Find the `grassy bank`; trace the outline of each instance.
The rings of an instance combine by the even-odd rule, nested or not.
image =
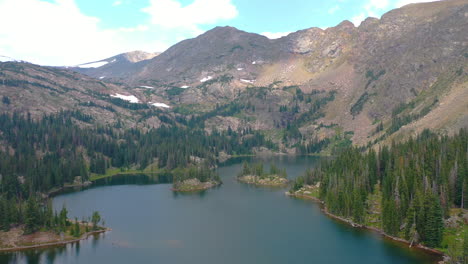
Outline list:
[[[91,173],[90,180],[91,181],[95,181],[101,179],[110,177],[118,175],[123,175],[142,174],[157,174],[162,172],[164,171],[159,169],[155,170],[146,170],[148,169],[143,170],[129,169],[116,168],[107,169],[105,174],[97,174]]]

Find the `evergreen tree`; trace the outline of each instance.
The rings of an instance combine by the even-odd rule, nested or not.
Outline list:
[[[425,209],[427,210],[426,215],[425,239],[424,241],[428,246],[433,247],[439,247],[442,240],[443,228],[443,216],[442,209],[439,202],[437,198],[430,194],[429,198],[429,207]]]
[[[60,212],[58,219],[59,225],[62,230],[66,230],[64,229],[69,225],[68,216],[68,211],[65,206],[63,206]]]
[[[28,200],[27,202],[25,220],[26,227],[25,232],[27,234],[35,232],[41,225],[40,220],[40,216],[39,207],[35,198],[31,196]]]
[[[72,235],[76,237],[79,237],[81,234],[80,226],[77,218],[75,218],[75,221],[74,226],[72,230]]]
[[[93,211],[92,218],[93,230],[97,230],[97,226],[100,221],[101,221],[101,217],[99,213],[100,212],[95,211],[94,213]]]

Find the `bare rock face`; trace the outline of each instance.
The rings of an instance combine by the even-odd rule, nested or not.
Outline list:
[[[32,118],[38,118],[44,115],[70,110],[80,110],[84,115],[89,115],[91,120],[82,120],[78,117],[76,121],[83,125],[87,125],[91,123],[108,124],[114,124],[120,121],[124,127],[159,127],[161,123],[157,116],[151,116],[145,119],[144,124],[136,122],[144,112],[152,111],[143,89],[129,91],[128,87],[104,82],[66,69],[51,67],[45,67],[28,63],[16,62],[0,63],[0,97],[8,98],[8,104],[0,102],[0,112],[17,112],[23,114],[29,113]],[[115,103],[114,99],[116,94],[128,96],[133,96],[140,101],[135,106],[141,107],[132,109],[131,104],[127,106]]]
[[[116,81],[120,81],[130,77],[134,73],[139,71],[150,59],[157,57],[160,53],[149,53],[141,51],[131,51],[133,52],[124,53],[105,59],[98,61],[97,67],[88,67],[89,63],[81,64],[85,66],[81,66],[71,67],[72,70],[88,75],[97,79],[109,81],[110,80]],[[99,65],[104,64],[101,66]]]
[[[205,129],[209,132],[210,132],[216,129],[216,130],[221,131],[227,131],[230,127],[233,131],[237,131],[246,127],[246,122],[244,122],[238,118],[234,117],[230,117],[215,116],[205,122]]]
[[[159,52],[153,53],[149,53],[141,51],[133,51],[127,53],[121,54],[124,58],[130,62],[135,63],[142,61],[151,59],[159,55],[160,54]]]
[[[325,34],[325,31],[319,28],[312,28],[300,31],[291,34],[288,38],[287,47],[289,51],[294,53],[305,54],[314,51],[314,47],[317,47],[317,42],[321,40]]]
[[[203,79],[209,76],[215,78],[227,73],[236,74],[241,69],[251,72],[257,72],[260,65],[274,61],[286,54],[275,41],[260,35],[244,32],[231,27],[217,27],[193,39],[185,40],[173,46],[143,67],[139,72],[128,80],[132,83],[137,83],[146,80],[157,80],[165,84],[176,84],[181,85],[185,84],[193,86],[201,85]]]
[[[276,132],[295,124],[305,139],[335,136],[337,130],[352,132],[354,142],[364,144],[375,139],[374,132],[377,124],[383,121],[388,128],[393,117],[392,111],[405,103],[413,107],[405,110],[404,115],[418,116],[425,110],[425,114],[405,130],[409,133],[429,127],[450,132],[457,128],[468,126],[466,115],[467,87],[468,4],[466,0],[448,0],[435,2],[408,5],[384,14],[381,19],[368,18],[357,28],[349,20],[327,29],[311,28],[292,33],[283,38],[272,40],[260,35],[246,32],[230,27],[217,27],[195,38],[182,41],[159,55],[135,51],[103,60],[105,65],[93,68],[70,68],[93,78],[65,70],[14,62],[0,63],[0,94],[10,97],[12,104],[0,104],[0,111],[29,111],[34,115],[56,112],[60,109],[80,109],[106,124],[121,119],[124,125],[146,129],[163,125],[158,117],[147,114],[139,116],[136,111],[112,105],[105,97],[117,93],[137,96],[142,103],[157,102],[171,105],[170,109],[159,109],[174,118],[173,108],[187,109],[189,115],[213,110],[218,105],[237,104],[242,107],[230,114],[214,115],[205,122],[207,129],[248,128],[267,131],[277,138],[281,138]],[[310,102],[298,101],[297,89],[305,93],[320,93],[319,99],[324,99],[327,93],[335,91],[334,97],[320,111]],[[303,115],[313,116],[313,109],[319,114],[310,120]],[[286,107],[289,111],[279,111],[280,107]]]

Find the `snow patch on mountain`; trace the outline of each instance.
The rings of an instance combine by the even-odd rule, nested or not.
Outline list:
[[[240,81],[245,83],[254,84],[255,82],[255,80],[240,79]]]
[[[166,105],[168,104],[160,103],[151,103],[150,101],[150,104],[157,107],[166,108],[170,108],[170,106]]]
[[[214,78],[212,76],[208,76],[208,77],[203,78],[199,81],[203,83],[212,79]]]
[[[119,98],[123,100],[128,101],[131,103],[139,103],[139,99],[133,95],[124,95],[117,93],[114,95],[109,95],[112,97]]]
[[[106,61],[100,61],[98,62],[89,63],[85,64],[79,65],[76,67],[83,68],[98,68],[103,66],[109,63]]]

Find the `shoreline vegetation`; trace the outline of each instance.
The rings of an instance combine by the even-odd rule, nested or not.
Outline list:
[[[266,172],[262,163],[251,164],[244,161],[240,174],[236,177],[238,181],[243,183],[255,185],[259,186],[274,187],[286,187],[290,181],[287,178],[287,174],[285,169],[278,169],[273,163],[270,167],[270,171]]]
[[[221,185],[221,182],[216,181],[212,181],[202,182],[195,178],[193,179],[189,179],[179,182],[175,183],[171,189],[172,191],[177,192],[194,192],[203,191]]]
[[[377,229],[389,236],[408,241],[410,245],[418,244],[442,252],[446,255],[445,259],[451,263],[468,263],[468,212],[465,208],[468,203],[468,157],[467,153],[468,131],[461,128],[458,134],[450,136],[441,136],[425,130],[415,138],[410,138],[404,142],[394,143],[390,146],[382,146],[377,152],[373,149],[364,150],[354,147],[344,150],[331,160],[322,160],[318,166],[312,170],[306,170],[305,175],[297,178],[291,186],[290,194],[312,196],[322,201],[326,206],[326,211],[334,215],[350,221],[354,224]]]
[[[289,191],[285,192],[285,195],[294,198],[301,199],[305,199],[313,201],[319,204],[322,212],[327,216],[340,222],[347,224],[352,227],[364,229],[372,231],[386,238],[406,245],[410,248],[416,248],[425,251],[430,254],[435,255],[439,257],[444,260],[437,262],[442,264],[447,263],[448,256],[443,252],[437,249],[432,248],[425,246],[421,244],[415,244],[414,242],[398,237],[390,235],[386,233],[381,229],[376,227],[356,223],[350,219],[339,216],[334,214],[329,211],[327,207],[325,202],[321,200],[318,196],[320,183],[317,183],[317,185],[305,185],[300,189],[294,192]]]
[[[222,182],[219,175],[211,168],[206,164],[201,165],[203,166],[197,167],[191,167],[187,169],[181,169],[174,171],[172,191],[177,192],[195,192],[204,191],[208,189],[213,188],[222,184]]]
[[[48,247],[59,246],[78,242],[87,239],[92,236],[107,232],[113,230],[109,228],[101,227],[97,230],[92,230],[84,233],[77,237],[70,235],[57,234],[51,231],[40,231],[27,235],[23,234],[23,231],[21,227],[16,227],[7,232],[0,231],[1,237],[12,237],[14,240],[9,243],[11,244],[4,244],[3,239],[0,239],[0,252],[7,252],[20,251],[39,248],[44,248]],[[85,228],[85,225],[80,224],[81,228]]]
[[[32,201],[28,203],[25,224],[16,225],[12,226],[8,225],[4,226],[0,232],[0,252],[9,251],[16,251],[44,247],[62,245],[75,242],[86,239],[90,236],[112,230],[109,228],[104,227],[105,223],[100,216],[99,212],[95,211],[90,218],[80,221],[78,219],[72,220],[67,218],[68,211],[64,206],[59,214],[52,213],[50,205],[43,209],[36,212],[30,211]]]

